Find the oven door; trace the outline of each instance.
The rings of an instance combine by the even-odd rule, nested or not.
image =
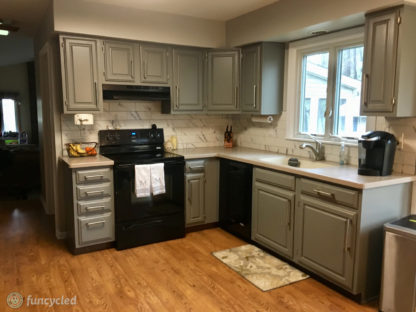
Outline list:
[[[114,169],[115,193],[115,215],[116,223],[128,222],[148,219],[152,219],[166,216],[179,215],[184,218],[184,160],[158,160],[164,163],[166,193],[142,198],[137,198],[135,192],[135,175],[134,164],[116,164]]]

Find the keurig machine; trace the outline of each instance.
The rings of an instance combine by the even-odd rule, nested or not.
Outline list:
[[[382,176],[391,175],[397,141],[393,134],[382,131],[372,131],[362,135],[358,142],[358,159],[359,163],[358,174],[369,176]]]

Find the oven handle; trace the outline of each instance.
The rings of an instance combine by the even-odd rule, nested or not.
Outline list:
[[[184,165],[184,161],[178,161],[180,162],[174,161],[168,161],[164,162],[160,162],[161,163],[164,163],[165,167],[167,167],[173,165]],[[116,168],[130,168],[135,166],[137,164],[118,164],[117,163]],[[159,163],[159,162],[154,162],[156,163],[146,163],[147,166],[147,164],[149,165]]]

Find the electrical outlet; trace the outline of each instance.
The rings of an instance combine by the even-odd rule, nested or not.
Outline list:
[[[91,114],[75,114],[74,117],[74,121],[75,125],[93,125],[93,115]]]

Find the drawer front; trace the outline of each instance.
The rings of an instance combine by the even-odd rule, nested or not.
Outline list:
[[[204,172],[205,168],[205,160],[189,160],[191,161],[186,161],[186,172],[190,173],[195,172]]]
[[[113,202],[111,197],[107,197],[99,200],[85,201],[81,201],[77,203],[77,205],[78,215],[87,214],[91,214],[95,213],[96,214],[101,213],[108,212],[113,210]]]
[[[254,171],[254,179],[258,181],[264,182],[268,184],[271,184],[293,190],[295,189],[295,177],[293,176],[277,172],[271,170],[267,170],[259,168],[255,168]]]
[[[77,184],[80,183],[91,183],[104,182],[111,181],[112,179],[112,172],[111,168],[99,168],[101,169],[85,170],[77,170],[76,173],[76,180]]]
[[[359,192],[357,191],[335,186],[307,179],[302,178],[300,183],[301,193],[305,194],[325,200],[338,203],[339,204],[354,208],[358,208]]]
[[[78,241],[79,245],[84,245],[92,243],[114,241],[114,225],[113,214],[108,213],[100,216],[92,217],[78,217]]]
[[[93,185],[85,185],[81,186],[81,185],[76,186],[77,196],[78,200],[92,199],[100,197],[111,196],[112,194],[112,184],[110,183],[101,183],[103,184]]]

